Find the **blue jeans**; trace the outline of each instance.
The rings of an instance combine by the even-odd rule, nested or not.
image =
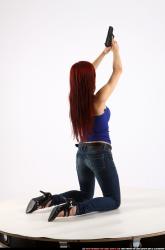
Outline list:
[[[112,150],[112,146],[105,143],[101,143],[94,145],[96,143],[85,143],[81,142],[78,144],[74,144],[79,147],[76,155],[76,168],[80,187],[80,191],[74,190],[69,191],[59,194],[53,196],[52,204],[57,205],[65,202],[63,196],[68,198],[72,198],[75,200],[77,208],[76,215],[79,215],[96,211],[107,211],[111,210],[116,209],[120,206],[121,200],[120,186],[119,179],[116,167],[113,158],[111,150]],[[95,184],[95,176],[102,191],[103,197],[97,197],[93,198],[94,194]]]

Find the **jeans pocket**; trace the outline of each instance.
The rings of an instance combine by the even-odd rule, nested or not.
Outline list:
[[[88,155],[88,158],[87,156],[90,165],[92,169],[98,170],[102,170],[105,169],[106,165],[105,158],[105,154],[103,153],[95,153],[97,154],[92,154]]]
[[[108,151],[110,152],[106,152],[105,154],[105,158],[109,160],[113,160],[113,157],[112,152]]]

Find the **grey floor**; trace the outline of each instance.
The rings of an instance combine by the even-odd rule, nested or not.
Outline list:
[[[1,243],[0,244],[0,248],[9,248],[5,246]]]

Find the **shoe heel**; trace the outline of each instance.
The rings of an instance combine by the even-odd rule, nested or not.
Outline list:
[[[61,211],[64,211],[64,217],[67,216],[69,216],[70,210],[71,209],[73,205],[72,204],[72,198],[71,200],[69,199],[65,204],[56,206],[57,207],[54,207],[48,219],[48,222],[50,222],[54,220]]]

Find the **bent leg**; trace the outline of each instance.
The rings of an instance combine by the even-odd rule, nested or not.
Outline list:
[[[72,198],[77,202],[82,202],[89,199],[93,197],[94,193],[95,183],[95,178],[94,174],[88,167],[85,163],[85,161],[82,154],[79,154],[77,151],[76,158],[76,166],[77,174],[79,182],[80,187],[80,191],[78,190],[72,190],[68,191],[55,195],[53,195],[53,199],[51,205],[57,205],[65,202],[65,201],[64,197],[68,198]]]
[[[93,166],[93,170],[96,176],[96,178],[102,191],[104,197],[98,197],[79,203],[78,208],[76,214],[78,215],[92,212],[97,211],[107,211],[115,209],[117,209],[120,205],[121,200],[120,189],[119,179],[116,167],[113,160],[112,155],[108,154],[109,155],[106,155],[104,160],[100,158],[100,161],[96,161],[99,163],[97,164],[103,164],[98,166],[97,165],[95,161],[95,166]]]

